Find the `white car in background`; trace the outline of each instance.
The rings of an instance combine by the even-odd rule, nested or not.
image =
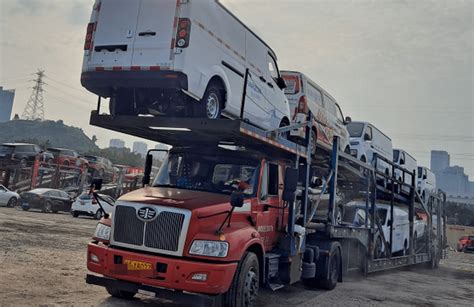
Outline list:
[[[99,205],[92,195],[86,192],[84,192],[76,199],[72,205],[71,210],[71,214],[74,218],[82,215],[89,216],[93,217],[98,220],[104,215]],[[116,202],[112,197],[103,194],[99,194],[100,197],[104,199],[104,200],[99,199],[99,201],[106,213],[111,213],[113,209],[112,205]]]
[[[0,206],[6,205],[8,207],[15,207],[17,204],[20,197],[18,193],[12,191],[2,185],[0,185]]]

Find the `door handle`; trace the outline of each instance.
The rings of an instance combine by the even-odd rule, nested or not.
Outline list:
[[[143,32],[139,32],[139,34],[137,35],[142,36],[155,36],[156,34],[156,32],[152,31],[145,31]]]
[[[261,81],[266,83],[266,79],[262,76],[259,77],[259,78]]]

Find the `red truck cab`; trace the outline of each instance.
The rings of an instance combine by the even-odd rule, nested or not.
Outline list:
[[[97,228],[94,241],[88,244],[87,266],[89,270],[102,276],[88,275],[88,282],[105,286],[111,295],[125,298],[132,297],[139,290],[149,287],[183,291],[209,295],[225,294],[222,300],[239,305],[255,301],[259,285],[264,283],[266,269],[264,256],[278,245],[285,233],[288,220],[288,210],[282,199],[285,171],[291,162],[284,159],[275,160],[259,152],[218,147],[211,148],[193,147],[175,147],[169,153],[151,185],[122,196],[117,202],[110,219],[103,219]],[[242,202],[237,206],[230,201],[237,194]]]

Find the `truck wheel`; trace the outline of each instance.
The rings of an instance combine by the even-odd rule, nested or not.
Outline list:
[[[259,286],[259,264],[257,256],[251,252],[246,252],[242,260],[240,261],[229,290],[223,297],[223,306],[235,307],[246,306],[255,306],[257,302],[257,298]]]
[[[341,256],[338,242],[331,242],[329,255],[324,256],[319,259],[317,263],[316,287],[327,290],[331,290],[335,288],[339,279],[341,272]],[[329,257],[329,259],[326,258]]]
[[[112,296],[115,297],[129,300],[133,298],[136,294],[135,292],[130,292],[122,290],[117,289],[119,288],[109,286],[111,287],[106,287],[107,292]]]
[[[220,118],[222,106],[223,106],[224,98],[222,94],[222,90],[214,83],[209,84],[203,97],[200,102],[195,104],[195,111],[194,113],[197,117],[211,119],[216,119]]]

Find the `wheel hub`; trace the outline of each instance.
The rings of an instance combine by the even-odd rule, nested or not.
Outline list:
[[[208,97],[206,101],[206,114],[209,119],[215,119],[218,117],[219,111],[219,100],[216,94],[215,93],[211,93]]]
[[[258,279],[257,275],[253,270],[249,270],[249,271],[246,276],[245,280],[244,293],[244,302],[245,306],[253,306],[256,304],[256,300],[258,292]]]

